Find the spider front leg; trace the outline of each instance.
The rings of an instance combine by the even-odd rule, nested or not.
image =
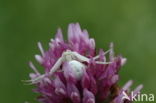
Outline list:
[[[107,50],[105,53],[104,51],[104,55],[109,54],[107,53],[111,52],[111,49]],[[100,56],[101,55],[98,55],[92,58],[95,60],[98,59]]]
[[[47,74],[40,75],[37,77],[33,79],[29,80],[25,81],[27,82],[30,82],[30,84],[35,84],[40,82],[47,76],[52,76],[59,68],[65,60],[65,56],[63,54],[57,61],[54,65],[50,70],[51,71]]]
[[[78,61],[83,62],[88,62],[89,64],[90,60],[90,59],[76,52],[72,52],[72,53],[76,58]],[[97,64],[111,64],[113,62],[107,62],[95,61]],[[93,59],[94,59],[94,58],[93,57]]]
[[[75,58],[76,59],[81,62],[88,62],[89,64],[90,59],[76,52],[72,52],[72,54]]]
[[[54,65],[50,70],[49,74],[52,75],[54,74],[52,73],[55,73],[59,68],[65,60],[65,56],[61,56],[63,57],[60,57]]]

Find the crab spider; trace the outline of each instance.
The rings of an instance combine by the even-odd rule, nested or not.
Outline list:
[[[79,79],[83,73],[83,68],[84,70],[85,66],[82,62],[86,62],[89,63],[90,59],[91,58],[88,58],[76,52],[68,50],[66,50],[66,51],[62,53],[62,55],[56,62],[52,68],[51,67],[49,74],[48,72],[48,76],[52,76],[59,68],[62,64],[64,62],[69,62],[70,65],[74,72],[77,72],[75,73],[78,77]],[[39,83],[46,75],[44,74],[42,75],[41,75],[31,80],[27,80],[27,82],[30,82],[32,84]],[[95,63],[100,64],[109,64],[113,62],[105,62],[99,61],[95,61]],[[110,50],[106,51],[104,55],[110,52],[111,54],[112,50],[111,48]],[[99,54],[98,56],[92,58],[95,60],[99,58]]]

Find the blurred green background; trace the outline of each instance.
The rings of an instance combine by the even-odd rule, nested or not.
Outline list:
[[[120,80],[120,85],[123,85],[127,80],[132,79],[135,81],[134,87],[135,86],[141,83],[145,85],[144,86],[143,93],[152,93],[156,94],[156,38],[156,0],[0,0],[0,103],[24,103],[24,101],[30,101],[30,103],[36,103],[35,98],[36,94],[32,93],[31,90],[34,87],[25,85],[20,81],[23,80],[28,79],[28,75],[31,71],[28,66],[28,61],[30,60],[34,61],[34,54],[39,53],[36,43],[41,40],[46,50],[48,47],[48,43],[50,38],[54,37],[57,28],[60,27],[64,30],[64,35],[66,38],[67,25],[72,22],[79,22],[82,28],[86,28],[89,32],[91,37],[95,38],[97,47],[107,49],[110,42],[114,42],[115,48],[116,53],[120,53],[124,56],[128,58],[128,62],[122,69],[120,72],[121,75]]]

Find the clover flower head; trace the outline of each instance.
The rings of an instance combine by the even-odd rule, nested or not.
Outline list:
[[[38,93],[41,95],[36,99],[42,103],[128,103],[132,102],[121,98],[123,96],[122,92],[130,93],[129,89],[132,84],[132,81],[127,82],[122,88],[118,86],[119,77],[118,73],[120,69],[126,62],[126,58],[122,57],[121,55],[115,56],[113,49],[113,43],[110,44],[109,50],[105,51],[101,48],[100,50],[96,49],[95,41],[93,38],[89,38],[89,34],[88,34],[87,30],[81,30],[79,23],[73,24],[69,24],[68,31],[68,39],[66,42],[63,38],[62,32],[60,28],[57,31],[55,38],[50,40],[49,46],[49,50],[45,51],[39,41],[38,46],[41,52],[41,55],[35,55],[35,57],[38,62],[44,69],[44,74],[39,73],[35,66],[34,66],[32,62],[29,63],[30,67],[34,70],[34,73],[30,73],[30,78],[31,78],[30,82],[36,87],[33,91]],[[141,90],[142,86],[140,85],[135,91],[136,94]]]

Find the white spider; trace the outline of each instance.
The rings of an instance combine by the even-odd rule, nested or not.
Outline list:
[[[68,62],[70,66],[77,78],[81,78],[81,77],[83,74],[83,70],[85,67],[85,65],[81,62],[85,62],[89,63],[90,62],[90,58],[88,58],[76,52],[69,50],[67,50],[61,54],[63,55],[61,56],[50,70],[50,73],[49,71],[48,76],[52,76],[59,68],[62,64],[64,62]],[[42,75],[41,75],[33,79],[29,80],[26,81],[29,82],[32,84],[39,83],[46,75],[44,74]],[[113,47],[111,47],[110,50],[107,51],[103,54],[106,55],[108,53],[110,53],[110,56],[114,55],[113,54]],[[95,61],[95,63],[100,64],[109,64],[113,62],[105,62],[99,61]],[[92,58],[95,60],[99,58],[99,54],[98,56]]]

